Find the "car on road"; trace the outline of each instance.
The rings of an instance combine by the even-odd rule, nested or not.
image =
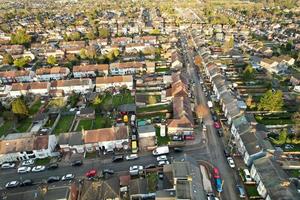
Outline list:
[[[216,178],[220,178],[220,174],[218,168],[214,167],[216,168],[213,168],[213,172],[212,175],[213,173],[213,178],[218,179]]]
[[[245,181],[247,182],[251,182],[252,180],[251,175],[250,177],[250,173],[248,169],[244,169],[243,171],[244,173]]]
[[[227,161],[229,165],[231,168],[235,168],[235,164],[233,158],[231,157],[227,157]]]
[[[33,167],[31,171],[34,172],[40,172],[45,170],[46,168],[46,167],[42,165],[38,165],[38,166]]]
[[[129,169],[130,176],[131,175],[137,175],[142,172],[144,168],[142,167],[144,166],[138,165],[134,165],[136,166],[131,166]]]
[[[62,176],[61,180],[64,181],[70,180],[74,179],[75,175],[70,173],[71,174],[67,174],[63,176]]]
[[[58,168],[58,164],[56,163],[52,163],[48,165],[47,168],[49,170],[57,169]]]
[[[102,174],[114,174],[114,170],[110,169],[104,169],[102,172]]]
[[[74,166],[81,166],[83,164],[82,160],[76,160],[72,162],[71,165]]]
[[[178,153],[183,152],[183,149],[178,147],[175,147],[174,150],[174,152]]]
[[[167,160],[167,156],[165,155],[160,155],[162,156],[158,156],[157,159],[158,163],[159,161],[163,161]]]
[[[149,164],[145,166],[145,169],[149,169],[156,168],[156,165],[152,163],[153,164]]]
[[[238,193],[239,197],[241,198],[245,198],[246,196],[246,194],[244,188],[240,185],[236,185],[236,186]]]
[[[131,160],[135,160],[138,159],[138,155],[136,154],[129,154],[131,155],[127,155],[126,158],[127,161]]]
[[[220,199],[213,194],[211,193],[209,194],[207,194],[207,200],[218,200]]]
[[[89,178],[92,177],[96,176],[97,174],[97,170],[96,169],[93,169],[89,170],[89,171],[85,173],[85,176]]]
[[[221,126],[219,122],[214,122],[214,126],[216,129],[220,129],[221,127]]]
[[[47,183],[52,183],[60,181],[60,177],[58,176],[52,176],[47,179]]]
[[[183,141],[183,137],[180,135],[175,135],[172,137],[172,141]]]
[[[21,188],[22,187],[25,186],[32,186],[33,185],[33,181],[31,179],[27,179],[23,181],[20,183]]]
[[[158,162],[158,166],[161,166],[159,167],[169,164],[169,161],[165,160],[160,161]]]
[[[217,122],[218,119],[216,115],[213,114],[212,117],[213,121],[216,122]]]
[[[16,166],[15,163],[3,163],[1,166],[2,169],[7,169],[14,168]]]
[[[18,187],[20,183],[18,182],[20,181],[11,181],[7,183],[6,183],[5,187],[8,188],[13,188]]]
[[[112,162],[120,162],[124,160],[124,156],[122,155],[115,155],[114,157],[113,155]]]
[[[24,161],[20,164],[23,166],[29,166],[34,164],[35,160],[33,159],[29,159]]]
[[[18,173],[27,173],[31,171],[31,167],[25,166],[21,167],[20,166],[17,170]]]
[[[223,130],[219,129],[218,128],[217,133],[219,137],[223,137],[224,133],[223,135]]]

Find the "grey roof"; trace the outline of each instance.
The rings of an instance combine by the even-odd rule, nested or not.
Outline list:
[[[65,144],[69,144],[69,146],[80,145],[84,144],[83,143],[82,134],[81,132],[70,132],[68,133],[63,133],[58,136],[58,144],[61,145]]]
[[[138,179],[134,179],[130,180],[129,187],[130,191],[130,195],[147,194],[148,192],[147,188],[148,184],[147,183],[147,179],[142,178],[142,179],[140,178]]]
[[[218,88],[219,88],[225,85],[226,87],[226,82],[224,77],[220,74],[219,74],[213,78],[212,81],[214,85]]]
[[[232,122],[235,127],[238,131],[239,134],[242,134],[247,131],[250,130],[251,127],[249,122],[248,122],[246,117],[244,116],[246,115],[242,115],[239,117],[235,118]]]
[[[192,199],[191,196],[192,198],[191,191],[191,182],[186,180],[177,180],[176,187],[176,195],[177,199]]]
[[[48,190],[44,197],[44,200],[48,200],[61,199],[68,199],[69,193],[69,187],[56,187],[58,188],[54,188],[48,189]]]
[[[176,191],[174,190],[158,190],[160,191],[156,191],[156,198],[172,198],[173,196],[173,199],[176,195]]]
[[[257,137],[256,138],[256,134],[251,132],[247,132],[245,133],[240,136],[242,140],[249,155],[253,155],[263,150],[261,147]]]
[[[175,161],[172,163],[173,167],[173,174],[174,178],[181,179],[187,179],[190,175],[191,174],[190,169],[190,163],[186,162],[177,162]]]
[[[134,104],[123,104],[125,105],[120,105],[118,108],[119,111],[124,112],[136,112],[136,105]]]
[[[141,134],[151,132],[155,132],[155,129],[153,125],[146,125],[144,126],[139,126],[138,129],[138,133]]]
[[[37,114],[36,114],[33,120],[33,122],[37,122],[42,121],[48,118],[48,114],[44,113],[39,113]]]
[[[95,109],[91,107],[86,107],[88,108],[84,108],[80,109],[80,113],[81,115],[84,114],[91,114],[95,112]]]
[[[284,172],[279,164],[274,161],[269,157],[264,157],[254,161],[254,165],[258,173],[260,178],[268,193],[272,200],[295,200],[300,199],[300,197],[299,193],[297,193],[296,187],[291,183],[287,186],[282,186],[283,183],[289,183],[288,177],[286,173]]]

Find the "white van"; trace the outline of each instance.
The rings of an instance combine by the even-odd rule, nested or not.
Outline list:
[[[249,170],[247,169],[242,170],[244,171],[244,174],[246,182],[251,182],[252,181]]]

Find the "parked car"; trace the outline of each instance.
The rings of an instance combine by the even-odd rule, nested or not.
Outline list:
[[[97,170],[96,169],[92,169],[90,170],[87,172],[86,172],[85,176],[89,178],[92,177],[96,176],[97,174]]]
[[[172,138],[173,141],[183,141],[183,137],[180,135],[174,135]]]
[[[57,169],[58,168],[58,164],[56,163],[52,163],[48,165],[47,168],[49,170]]]
[[[63,176],[61,180],[64,181],[70,180],[74,179],[75,175],[73,174],[67,174]]]
[[[52,176],[47,179],[47,183],[51,183],[60,181],[60,177],[58,176]]]
[[[225,134],[223,134],[223,130],[219,129],[217,131],[219,137],[221,137]]]
[[[8,188],[13,188],[18,187],[20,183],[18,182],[20,181],[11,181],[7,183],[6,183],[5,187]]]
[[[20,164],[23,166],[29,166],[34,164],[35,160],[33,159],[29,159],[24,161]]]
[[[143,166],[137,165],[133,166],[132,165],[129,169],[129,171],[130,175],[137,175],[141,172],[143,171]]]
[[[19,167],[17,170],[18,173],[27,173],[31,171],[31,167],[23,166],[24,167]]]
[[[195,138],[195,136],[193,135],[186,135],[184,136],[185,140],[194,140]]]
[[[31,179],[27,179],[23,181],[22,181],[20,185],[20,186],[24,187],[22,186],[29,186],[33,185],[33,181]]]
[[[158,166],[163,166],[169,164],[169,161],[165,160],[162,160],[158,162]]]
[[[72,162],[71,165],[74,166],[81,166],[83,164],[82,160],[76,160]]]
[[[16,166],[15,163],[3,163],[1,166],[2,169],[7,169],[14,168]]]
[[[251,175],[250,177],[250,173],[248,169],[244,169],[243,172],[244,170],[244,175],[246,182],[251,182],[252,180]]]
[[[227,157],[227,161],[229,165],[231,168],[235,168],[235,164],[233,158],[231,157]]]
[[[115,155],[114,157],[113,155],[112,162],[120,162],[124,160],[124,159],[123,155]]]
[[[114,174],[114,170],[110,169],[104,169],[102,172],[102,174]]]
[[[46,167],[42,165],[38,165],[38,166],[33,167],[31,171],[34,172],[39,172],[44,171]]]
[[[161,171],[159,171],[158,174],[159,179],[163,179],[164,175],[165,174]]]
[[[136,154],[129,154],[131,155],[127,155],[126,158],[127,161],[131,160],[135,160],[138,159],[138,155]]]
[[[174,152],[178,153],[183,152],[183,149],[178,147],[175,147],[174,150]]]
[[[236,185],[236,186],[238,193],[239,197],[241,198],[245,198],[246,196],[244,188],[240,185]]]
[[[212,175],[213,173],[213,178],[218,179],[216,178],[220,178],[220,174],[218,168],[214,167],[216,168],[213,168],[213,172]]]
[[[162,156],[158,156],[157,159],[158,163],[159,161],[163,161],[167,160],[167,156],[165,155],[160,155]]]
[[[148,164],[150,165],[146,165],[145,168],[145,169],[149,169],[156,168],[156,165],[154,164]]]
[[[221,127],[221,126],[219,122],[214,122],[214,126],[216,129],[220,129]]]
[[[230,157],[230,152],[226,149],[224,149],[224,153],[225,157]]]
[[[216,122],[217,122],[218,119],[216,115],[213,114],[212,117],[213,121]]]

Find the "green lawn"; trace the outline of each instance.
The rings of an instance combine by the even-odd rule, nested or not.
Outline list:
[[[72,115],[69,115],[65,116],[61,116],[61,117],[54,131],[55,134],[58,135],[60,133],[68,132],[69,129],[73,120],[74,116]]]
[[[0,128],[0,138],[2,135],[6,135],[8,130],[12,127],[13,123],[12,121],[5,121],[4,123]]]
[[[85,158],[89,159],[94,158],[98,157],[97,156],[97,151],[93,151],[95,152],[86,152]]]
[[[100,97],[100,98],[102,101],[99,106],[101,106],[106,110],[111,110],[112,108],[116,108],[121,105],[126,104],[131,104],[135,102],[134,99],[133,95],[132,97],[129,90],[124,91],[126,92],[121,92],[120,94],[114,95],[107,93]]]
[[[151,192],[155,192],[157,187],[158,180],[157,180],[158,178],[156,172],[152,172],[154,173],[148,173],[146,176],[148,184],[148,191]]]
[[[268,125],[280,125],[289,124],[293,124],[293,120],[292,122],[291,118],[271,118],[267,117],[255,116],[256,121],[261,124]]]
[[[137,109],[137,113],[150,112],[152,112],[164,110],[171,110],[171,106],[169,105],[156,105],[154,106],[150,106],[139,108]]]
[[[47,158],[40,159],[36,159],[35,161],[35,165],[46,165],[50,163],[51,159],[51,157],[47,157]]]
[[[287,172],[291,177],[295,177],[296,178],[300,177],[300,170],[296,169],[292,169],[294,170],[287,170]]]
[[[22,133],[22,132],[26,132],[31,125],[32,124],[32,120],[30,118],[26,118],[26,119],[21,120],[23,121],[18,122],[17,126],[17,130]]]
[[[108,128],[112,126],[112,120],[110,118],[101,116],[96,116],[96,118],[94,122],[93,128],[96,129],[104,128]]]
[[[93,120],[88,119],[86,120],[80,120],[80,121],[77,127],[76,131],[81,131],[83,127],[84,130],[91,130],[92,128]]]
[[[159,67],[161,68],[157,68],[156,67],[155,72],[167,72],[171,69],[168,67]]]
[[[167,145],[169,143],[170,139],[167,135],[165,137],[161,137],[160,134],[160,127],[157,127],[155,128],[156,132],[157,144],[158,146]]]
[[[41,106],[42,105],[41,100],[37,100],[29,109],[29,114],[32,115],[33,115],[38,112]]]

